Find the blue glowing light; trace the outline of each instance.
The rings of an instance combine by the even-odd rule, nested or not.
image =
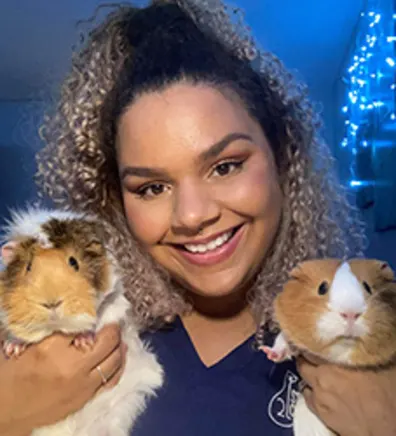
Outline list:
[[[378,8],[371,7],[370,11],[361,11],[360,26],[356,38],[355,46],[349,63],[345,69],[345,76],[343,80],[346,85],[346,100],[341,109],[344,125],[344,136],[340,143],[341,147],[354,156],[351,160],[351,174],[357,174],[356,167],[356,155],[372,146],[373,142],[365,138],[374,120],[379,120],[380,124],[386,121],[389,124],[396,122],[396,108],[395,99],[396,87],[394,71],[396,64],[396,58],[394,54],[394,43],[396,43],[396,36],[394,32],[388,33],[389,29],[394,27],[393,22],[389,23],[389,16],[385,14]],[[361,181],[356,175],[348,184],[352,187],[362,187],[375,184],[373,181]],[[396,12],[390,17],[396,21]],[[375,146],[380,146],[377,140]]]
[[[349,183],[350,187],[355,188],[360,187],[364,187],[371,186],[375,184],[373,181],[369,181],[355,180],[351,180]]]

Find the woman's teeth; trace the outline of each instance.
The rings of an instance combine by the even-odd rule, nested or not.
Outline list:
[[[233,231],[232,231],[225,233],[207,244],[188,244],[184,245],[184,248],[188,251],[192,252],[193,253],[203,253],[214,250],[215,249],[221,246],[227,242],[232,236],[233,235]]]

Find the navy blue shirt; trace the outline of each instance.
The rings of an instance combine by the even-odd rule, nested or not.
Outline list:
[[[251,337],[216,364],[208,368],[201,361],[181,321],[177,319],[174,328],[156,332],[145,337],[151,344],[165,370],[165,382],[157,396],[149,401],[147,408],[139,418],[132,432],[132,436],[255,436],[259,435],[274,436],[292,436],[292,414],[297,395],[299,382],[294,363],[290,361],[278,364],[269,361],[263,352],[254,350],[254,338]]]

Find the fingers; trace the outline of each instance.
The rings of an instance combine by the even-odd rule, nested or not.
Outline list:
[[[314,414],[318,416],[318,412],[316,407],[314,394],[312,390],[307,386],[303,389],[302,394],[308,407]]]
[[[59,333],[55,333],[50,336],[35,344],[29,345],[23,355],[18,360],[30,359],[36,365],[41,365],[49,361],[56,367],[69,366],[69,368],[81,368],[79,361],[81,357],[71,345],[73,338],[70,336]]]
[[[106,388],[114,386],[118,382],[119,378],[122,373],[125,366],[125,361],[126,347],[124,344],[120,344],[106,359],[96,365],[91,371],[90,376],[94,381],[97,390],[102,387]]]
[[[106,359],[100,362],[92,369],[90,374],[93,378],[97,380],[99,386],[101,384],[106,384],[112,377],[117,370],[119,370],[122,364],[122,357],[121,348],[117,347]]]
[[[61,356],[65,359],[76,362],[81,369],[89,371],[108,356],[120,345],[121,337],[120,327],[115,324],[104,326],[97,335],[97,339],[92,350],[85,352],[77,349],[72,345],[75,335],[66,335],[59,333],[55,333],[26,350],[26,355],[30,352],[37,354],[38,357],[50,354],[54,356]]]
[[[63,350],[71,345],[73,338],[70,336],[59,333],[53,333],[52,335],[43,339],[43,340],[36,344],[34,348],[39,349],[43,352],[47,352],[49,350],[58,350],[62,349]]]
[[[106,384],[101,384],[97,393],[98,394],[113,387],[117,385],[120,379],[121,378],[125,368],[126,358],[126,353],[127,347],[124,343],[121,347],[121,352],[122,356],[121,361],[121,366],[116,370],[112,376],[108,381]]]
[[[99,395],[104,392],[112,388],[117,385],[122,376],[123,372],[122,368],[120,368],[113,376],[110,381],[105,384],[100,385],[95,394],[95,395]]]
[[[319,367],[313,364],[307,360],[303,357],[299,357],[296,359],[297,365],[297,369],[300,375],[305,382],[308,386],[312,387],[316,386],[318,378]]]
[[[317,366],[328,362],[323,359],[322,359],[319,357],[307,352],[305,352],[301,354],[302,358],[306,360],[313,365]]]
[[[99,331],[97,335],[96,342],[92,350],[91,350],[86,353],[87,357],[85,363],[90,371],[95,368],[99,363],[103,362],[107,358],[112,355],[115,350],[120,347],[121,343],[121,333],[119,325],[106,325],[103,329]]]

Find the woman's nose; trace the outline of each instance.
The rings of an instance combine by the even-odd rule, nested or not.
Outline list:
[[[206,226],[217,221],[220,216],[221,210],[220,206],[209,186],[204,186],[203,184],[195,182],[187,182],[177,188],[177,192],[174,198],[174,204],[172,222],[174,231],[178,233],[197,233]]]

